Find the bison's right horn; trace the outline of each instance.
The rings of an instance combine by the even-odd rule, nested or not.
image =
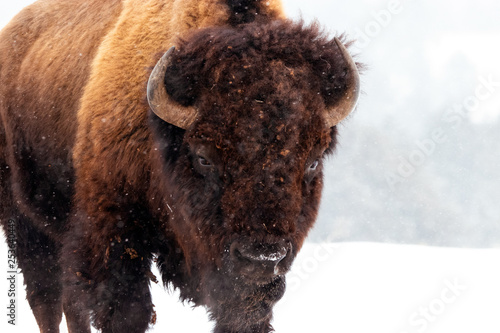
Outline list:
[[[195,107],[184,107],[172,99],[168,94],[165,85],[165,77],[166,71],[171,61],[171,56],[175,49],[175,47],[171,47],[162,57],[158,62],[152,72],[149,79],[147,89],[147,94],[148,102],[153,112],[161,119],[171,124],[183,129],[187,129],[196,119],[197,113]]]
[[[331,109],[327,110],[326,121],[328,127],[332,127],[336,125],[350,114],[356,107],[360,93],[360,77],[357,66],[345,47],[339,39],[335,37],[335,41],[345,61],[346,61],[350,77],[350,79],[347,85],[347,89],[344,95],[338,103]]]

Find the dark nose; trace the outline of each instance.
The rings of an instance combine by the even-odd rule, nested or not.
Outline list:
[[[292,247],[290,243],[285,241],[272,244],[248,244],[236,241],[231,244],[230,251],[230,255],[237,271],[244,275],[248,275],[250,274],[256,278],[261,277],[270,277],[282,274],[288,269],[287,265],[280,265],[280,263],[284,263],[287,256],[291,253]]]

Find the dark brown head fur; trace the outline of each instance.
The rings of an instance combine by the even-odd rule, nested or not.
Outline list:
[[[236,28],[210,28],[196,33],[180,43],[165,76],[167,91],[176,101],[185,106],[195,106],[199,112],[199,118],[188,131],[178,130],[176,136],[164,134],[172,131],[172,127],[153,115],[154,132],[165,162],[163,185],[170,197],[166,199],[173,211],[170,225],[179,240],[187,261],[192,266],[186,268],[201,294],[197,296],[208,305],[219,325],[246,330],[247,321],[240,320],[242,311],[255,323],[267,323],[271,315],[272,306],[282,295],[285,274],[315,220],[322,186],[322,159],[334,149],[336,129],[324,126],[323,111],[341,98],[345,86],[342,57],[334,43],[322,34],[315,25],[307,27],[286,21],[277,21],[266,24],[249,24]],[[250,247],[260,244],[264,248],[281,244],[288,249],[287,257],[278,264],[279,275],[267,275],[256,268],[249,273],[232,256],[231,246],[235,243]],[[248,309],[248,302],[255,305],[252,311]]]

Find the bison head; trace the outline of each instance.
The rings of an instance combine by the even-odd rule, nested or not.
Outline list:
[[[184,266],[184,280],[168,276],[179,287],[184,297],[208,306],[220,331],[260,331],[259,327],[269,325],[272,305],[283,296],[285,285],[284,277],[316,218],[322,186],[322,166],[324,157],[333,150],[336,140],[336,124],[354,109],[359,90],[359,79],[356,66],[338,38],[330,39],[322,34],[317,27],[281,21],[262,25],[254,23],[234,28],[212,28],[199,31],[180,42],[176,50],[171,49],[156,66],[149,83],[148,94],[156,143],[162,167],[162,180],[157,186],[163,190],[163,211],[167,212],[165,227],[177,243],[178,262],[172,264]]]

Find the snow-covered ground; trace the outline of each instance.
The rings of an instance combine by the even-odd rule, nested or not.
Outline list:
[[[277,333],[301,333],[306,332],[329,333],[462,333],[500,333],[500,249],[477,250],[473,249],[436,248],[421,246],[366,243],[320,244],[307,243],[298,257],[288,278],[288,288],[284,298],[276,305],[274,325]],[[187,305],[183,306],[177,299],[177,295],[167,292],[160,285],[152,285],[153,297],[158,317],[157,323],[150,332],[164,332],[209,333],[212,327],[203,308],[192,309]],[[3,313],[0,328],[1,332],[37,332],[36,323],[22,291],[18,299],[18,327],[7,325],[6,310],[7,291],[6,278],[1,277],[0,291]],[[4,259],[0,260],[0,271],[5,275],[7,262],[5,254]],[[0,253],[6,254],[5,244],[1,244]],[[67,332],[64,321],[60,331]]]

